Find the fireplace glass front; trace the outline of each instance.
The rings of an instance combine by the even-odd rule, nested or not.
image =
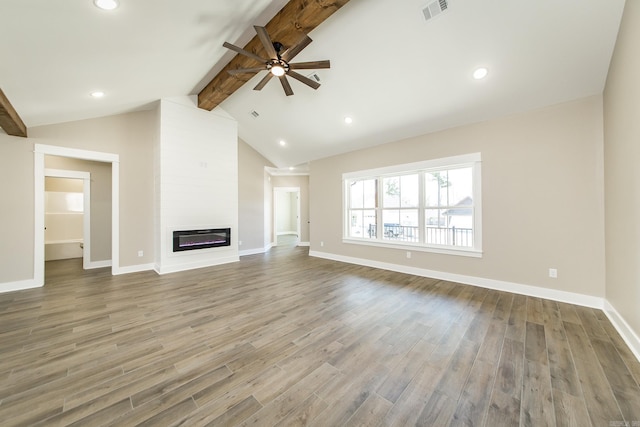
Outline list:
[[[230,246],[231,242],[231,235],[230,228],[217,228],[213,229],[187,230],[173,231],[173,252],[202,249],[223,246]]]

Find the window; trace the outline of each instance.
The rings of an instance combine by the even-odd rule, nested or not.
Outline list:
[[[383,246],[408,246],[421,250],[449,253],[460,253],[476,256],[481,252],[481,240],[480,153],[371,170],[344,174],[345,217],[344,240],[349,243],[358,243]]]
[[[376,209],[377,207],[377,179],[362,179],[350,182],[349,197],[349,201],[350,209],[349,213],[350,217],[350,228],[349,235],[361,238],[375,238]]]

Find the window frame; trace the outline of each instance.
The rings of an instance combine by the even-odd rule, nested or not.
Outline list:
[[[366,170],[343,173],[342,177],[343,197],[343,224],[342,239],[343,243],[409,250],[474,257],[482,257],[482,234],[481,153],[471,153],[461,155]],[[472,167],[473,231],[473,247],[468,247],[433,244],[426,243],[426,231],[425,212],[427,208],[425,198],[425,177],[426,173],[442,170],[448,170],[466,167]],[[419,242],[399,241],[383,239],[384,227],[378,226],[382,221],[382,212],[386,209],[383,205],[383,179],[388,177],[408,175],[414,173],[419,173],[419,189],[418,226]],[[362,238],[349,236],[350,212],[350,193],[349,186],[351,182],[366,179],[377,179],[376,222],[376,238]]]

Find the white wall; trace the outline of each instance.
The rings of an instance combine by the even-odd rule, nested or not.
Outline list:
[[[45,261],[75,258],[81,258],[83,254],[82,245],[84,234],[84,206],[83,179],[45,177]]]
[[[159,251],[156,255],[155,270],[164,273],[214,265],[238,260],[238,180],[237,123],[233,119],[197,108],[192,98],[161,100],[160,107],[160,131],[155,156],[158,163],[155,168],[156,189],[156,236],[159,240]],[[174,230],[183,230],[231,227],[232,242],[230,247],[220,247],[173,253],[172,234]]]
[[[297,192],[286,191],[282,191],[276,188],[274,200],[276,205],[275,210],[277,216],[276,219],[276,235],[285,234],[289,234],[297,232]]]

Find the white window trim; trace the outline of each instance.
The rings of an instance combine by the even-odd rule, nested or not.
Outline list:
[[[342,177],[343,195],[343,204],[342,208],[343,220],[343,243],[407,250],[481,258],[482,254],[482,234],[481,153],[471,153],[463,155],[442,158],[365,170],[343,173]],[[474,248],[437,245],[430,245],[422,243],[398,242],[399,243],[352,237],[348,235],[348,206],[349,208],[347,182],[354,179],[360,179],[381,178],[385,176],[394,175],[438,169],[452,169],[457,166],[473,164],[474,227]],[[420,211],[424,208],[422,201],[423,195],[421,194]],[[377,216],[382,209],[379,205],[376,209]]]

